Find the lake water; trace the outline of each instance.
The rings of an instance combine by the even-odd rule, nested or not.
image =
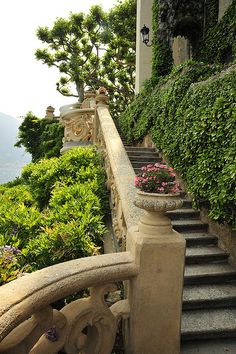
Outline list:
[[[23,168],[16,168],[4,167],[0,167],[0,184],[2,184],[13,180],[21,174],[21,169]]]

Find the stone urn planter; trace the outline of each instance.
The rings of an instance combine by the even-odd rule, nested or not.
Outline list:
[[[134,201],[134,205],[140,208],[145,210],[144,216],[141,216],[139,223],[139,230],[146,234],[168,234],[173,232],[170,219],[167,217],[166,212],[180,208],[182,206],[183,202],[180,197],[180,193],[170,194],[149,193],[138,190]]]

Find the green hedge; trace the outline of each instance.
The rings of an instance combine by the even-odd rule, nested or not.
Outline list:
[[[120,118],[120,123],[124,133],[130,141],[141,141],[146,134],[150,133],[155,144],[159,148],[176,170],[180,172],[183,178],[187,182],[188,188],[197,202],[208,200],[211,215],[215,220],[231,223],[236,230],[235,214],[236,204],[236,159],[236,67],[233,66],[225,72],[219,73],[221,67],[205,65],[197,63],[187,63],[177,68],[167,77],[160,82],[151,93],[144,90]]]
[[[102,245],[102,237],[105,231],[103,219],[108,207],[108,203],[105,185],[105,174],[101,164],[100,157],[94,148],[75,148],[58,158],[54,158],[41,160],[37,163],[31,163],[24,168],[21,179],[18,180],[18,185],[7,185],[0,186],[0,247],[6,245],[20,249],[22,253],[9,255],[9,250],[0,251],[0,268],[2,267],[3,278],[0,277],[0,284],[13,279],[21,269],[34,270],[54,264],[76,258],[88,256],[98,253]],[[9,272],[5,271],[7,266]]]
[[[156,117],[162,117],[163,124],[159,125],[157,134],[162,135],[162,130],[165,130],[166,121],[168,120],[169,124],[174,124],[173,116],[181,101],[192,83],[203,80],[207,78],[214,73],[220,71],[220,66],[210,66],[190,61],[173,69],[170,75],[167,76],[160,79],[158,83],[154,88],[148,83],[123,114],[120,115],[119,120],[120,126],[129,142],[133,141],[137,142],[141,141],[154,125],[156,121]],[[165,145],[166,144],[162,144],[164,149]]]
[[[158,33],[159,23],[159,0],[154,0],[152,7],[152,28],[153,32],[152,49],[152,79],[154,83],[158,82],[159,78],[170,73],[173,64],[172,51],[166,40],[160,38]]]
[[[236,0],[233,0],[231,5],[229,7],[220,21],[215,23],[210,19],[210,23],[209,28],[206,32],[204,37],[200,45],[199,50],[195,58],[195,59],[209,63],[227,63],[231,58],[226,59],[228,55],[232,55],[234,61],[236,57]],[[211,14],[215,14],[215,0],[211,0],[210,4],[211,4],[213,10]],[[208,9],[211,10],[211,7]]]

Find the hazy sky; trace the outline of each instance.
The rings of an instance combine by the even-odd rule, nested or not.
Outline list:
[[[24,116],[29,110],[39,117],[44,117],[47,106],[52,105],[56,110],[56,115],[60,106],[74,102],[77,98],[65,98],[56,91],[56,82],[59,77],[59,72],[54,68],[50,68],[35,59],[34,54],[36,49],[42,47],[41,42],[36,39],[35,33],[38,26],[51,26],[57,17],[68,17],[69,12],[87,12],[92,4],[101,4],[105,10],[113,6],[117,0],[87,0],[85,1],[77,0],[0,0],[0,46],[1,50],[0,61],[0,112],[14,116]]]

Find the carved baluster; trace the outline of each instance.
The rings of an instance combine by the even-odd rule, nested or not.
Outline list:
[[[66,317],[60,312],[56,310],[53,310],[53,320],[50,327],[48,327],[44,334],[41,337],[29,353],[30,354],[57,354],[59,350],[63,348],[66,338],[68,334],[68,327]]]
[[[53,318],[53,309],[49,306],[43,309],[42,309],[34,314],[27,320],[22,323],[18,326],[6,337],[4,339],[0,344],[0,353],[9,354],[26,354],[31,353],[30,350],[38,340],[40,337],[47,329],[51,327]]]
[[[114,344],[117,328],[117,323],[116,319],[104,301],[104,294],[117,288],[113,285],[106,285],[101,287],[96,287],[91,289],[91,297],[80,299],[71,303],[64,307],[61,311],[67,319],[69,328],[68,329],[69,332],[67,338],[64,349],[67,354],[77,354],[78,352],[82,354],[110,354]]]

